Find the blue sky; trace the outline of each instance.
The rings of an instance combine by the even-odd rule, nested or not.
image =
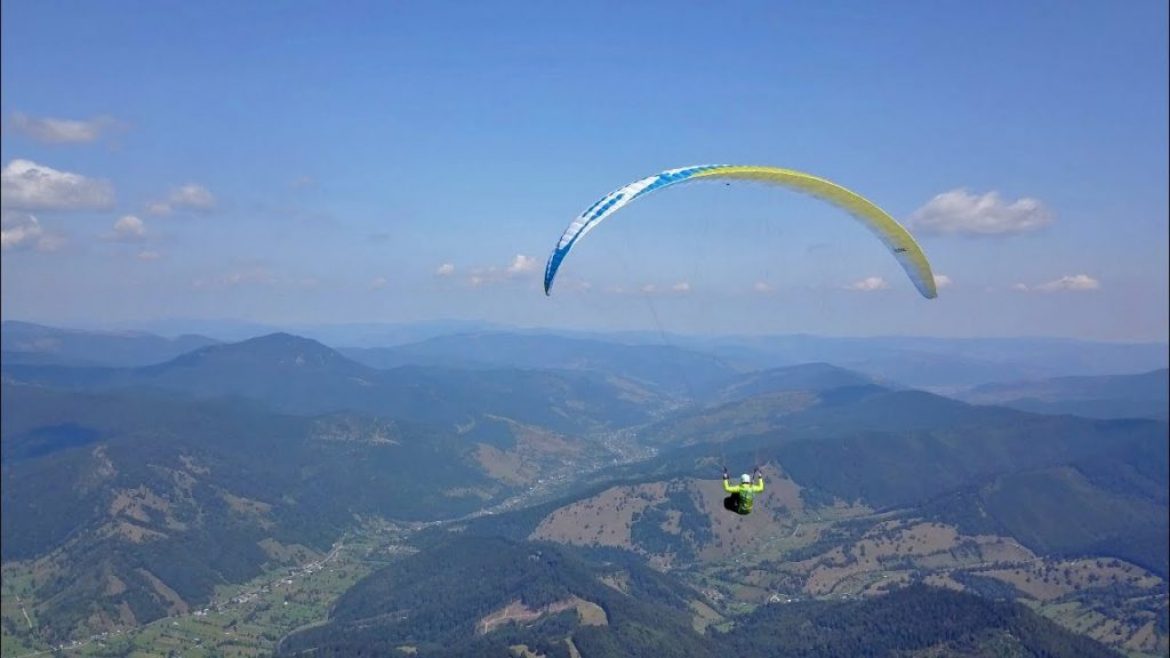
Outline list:
[[[1168,284],[1167,6],[1165,2],[742,2],[728,3],[366,2],[65,2],[3,1],[0,45],[4,236],[1,285],[4,318],[70,325],[131,325],[167,318],[235,319],[271,323],[409,322],[445,318],[580,329],[660,328],[675,332],[801,332],[840,335],[1061,336],[1115,340],[1166,340]],[[544,262],[568,221],[609,190],[664,169],[708,162],[776,165],[822,175],[856,190],[910,226],[942,280],[938,299],[922,300],[880,243],[840,210],[782,189],[699,184],[665,191],[628,207],[590,235],[566,261],[551,299],[539,290]]]

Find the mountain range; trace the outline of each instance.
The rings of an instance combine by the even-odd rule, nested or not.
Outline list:
[[[91,632],[133,628],[168,615],[186,619],[226,587],[338,553],[343,538],[376,518],[401,528],[418,554],[374,568],[332,606],[328,622],[266,646],[283,654],[345,655],[394,649],[428,654],[614,655],[625,646],[695,656],[729,648],[745,655],[834,655],[855,651],[854,624],[881,625],[880,645],[899,655],[1105,655],[1100,641],[1135,655],[1157,655],[1170,647],[1166,615],[1169,428],[1150,408],[1165,395],[1165,371],[970,389],[970,403],[906,387],[901,380],[820,362],[752,369],[749,360],[706,355],[693,348],[546,336],[461,335],[379,350],[335,350],[313,340],[279,332],[235,343],[210,343],[147,365],[97,365],[84,349],[4,355],[0,447],[6,638],[59,642]],[[768,484],[751,517],[726,512],[718,473],[763,468]],[[1013,404],[1037,389],[1050,401],[1108,400],[1117,414],[1048,414],[989,404],[996,395]],[[948,632],[944,623],[919,610],[950,610],[963,623]],[[784,646],[764,646],[760,636],[790,638]]]
[[[656,395],[635,383],[597,374],[546,370],[492,369],[457,370],[447,367],[405,366],[384,370],[364,366],[315,341],[286,334],[273,334],[236,343],[206,346],[159,364],[132,368],[47,366],[3,363],[3,376],[12,381],[86,391],[153,390],[205,398],[235,396],[263,402],[284,413],[317,414],[345,410],[450,426],[464,425],[487,413],[563,431],[581,431],[648,420],[661,404]]]
[[[972,403],[997,405],[1048,414],[1069,414],[1100,418],[1115,418],[1134,417],[1167,420],[1170,415],[1170,371],[1165,368],[1144,373],[1125,375],[1074,376],[1005,383],[994,383],[979,385],[957,396]]]

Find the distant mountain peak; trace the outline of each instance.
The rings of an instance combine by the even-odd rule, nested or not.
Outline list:
[[[730,401],[754,397],[759,395],[790,391],[824,392],[844,388],[871,387],[879,384],[873,377],[824,362],[811,362],[746,373],[722,390],[718,399],[722,401]]]
[[[313,339],[300,336],[285,332],[276,332],[241,341],[234,344],[241,346],[249,345],[253,346],[262,345],[267,345],[293,347],[312,347],[325,350],[332,351],[332,349]]]
[[[283,332],[278,332],[234,343],[207,346],[176,358],[170,365],[179,366],[209,365],[213,363],[234,364],[266,368],[295,369],[307,371],[316,371],[328,369],[340,369],[366,372],[367,368],[347,358],[333,349],[315,340]]]

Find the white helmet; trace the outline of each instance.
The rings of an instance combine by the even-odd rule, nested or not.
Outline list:
[[[745,473],[741,477],[741,482],[745,484],[750,484],[751,482],[751,477],[750,475]]]

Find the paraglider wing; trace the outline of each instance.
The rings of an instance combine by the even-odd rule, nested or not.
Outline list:
[[[549,294],[560,265],[578,241],[605,219],[631,202],[651,192],[682,183],[707,179],[733,179],[754,181],[786,187],[827,201],[847,211],[871,230],[889,249],[922,295],[927,298],[936,298],[937,291],[930,264],[919,246],[907,230],[878,206],[850,190],[828,180],[794,170],[763,166],[719,165],[700,165],[670,170],[633,182],[601,198],[568,225],[547,262],[544,281],[545,293]]]

